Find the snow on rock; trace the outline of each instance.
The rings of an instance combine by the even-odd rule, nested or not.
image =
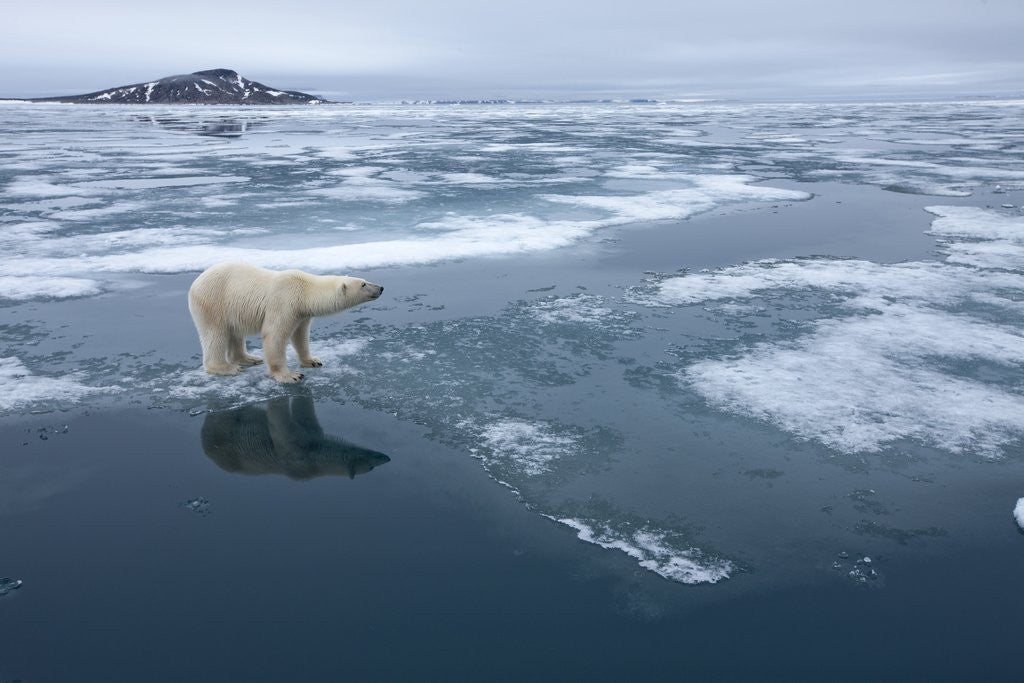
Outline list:
[[[78,103],[161,104],[176,103],[209,104],[316,104],[326,101],[312,95],[295,91],[276,90],[257,82],[248,80],[230,69],[213,69],[204,71],[166,77],[155,81],[117,87],[82,95],[35,99],[39,101]]]

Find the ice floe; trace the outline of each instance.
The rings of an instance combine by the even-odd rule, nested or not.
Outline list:
[[[19,301],[37,298],[67,298],[96,295],[103,290],[99,283],[93,280],[81,278],[29,276],[0,276],[0,299]]]
[[[729,577],[736,567],[730,561],[709,557],[699,549],[688,547],[678,547],[669,541],[667,533],[658,529],[642,528],[630,531],[617,531],[605,523],[585,519],[549,517],[575,530],[580,540],[608,549],[618,550],[637,560],[640,566],[670,580],[687,584],[716,583]]]
[[[937,216],[930,231],[941,238],[950,255],[946,260],[888,264],[825,258],[762,261],[663,280],[648,302],[658,305],[692,305],[715,301],[754,300],[796,303],[820,310],[818,322],[806,324],[796,337],[757,342],[725,357],[701,359],[680,370],[679,377],[713,405],[773,423],[801,437],[816,440],[843,452],[875,451],[901,439],[910,439],[952,451],[995,455],[1024,436],[1024,395],[1020,390],[1024,356],[1024,331],[1017,325],[993,321],[976,303],[1013,307],[1024,299],[1024,257],[1014,249],[1024,243],[1024,218],[974,208],[932,206],[927,210]],[[963,245],[975,245],[971,266],[963,265]],[[971,372],[975,363],[991,364],[995,374]],[[806,299],[817,292],[829,295],[824,303]],[[742,315],[742,310],[718,310],[723,315]]]
[[[572,296],[544,299],[531,303],[530,310],[539,321],[552,324],[569,323],[597,324],[617,314],[613,309],[607,306],[603,297],[581,294]]]
[[[745,175],[730,175],[711,174],[707,175],[689,175],[688,179],[693,186],[667,190],[659,190],[629,195],[543,195],[544,200],[603,210],[612,214],[618,224],[645,221],[683,219],[712,209],[723,204],[737,202],[797,201],[809,199],[810,195],[805,192],[749,184],[758,179]]]
[[[148,392],[150,399],[161,405],[164,401],[183,404],[206,402],[220,409],[234,407],[288,394],[290,387],[278,383],[267,375],[265,365],[258,365],[233,376],[213,376],[206,373],[196,362],[196,367],[179,369],[161,373],[153,377],[134,380],[135,386]],[[317,341],[314,349],[317,356],[326,363],[325,367],[307,375],[304,383],[314,386],[332,385],[338,377],[358,372],[347,364],[346,360],[361,353],[371,340],[358,338],[353,339]],[[292,369],[298,367],[298,360],[290,350],[286,361]],[[262,356],[261,351],[255,351],[255,355]]]
[[[571,437],[554,433],[551,429],[544,425],[516,419],[505,419],[492,422],[481,429],[480,436],[488,454],[481,457],[500,461],[529,476],[535,476],[547,472],[552,461],[574,452],[577,442]]]
[[[0,357],[0,411],[5,412],[31,405],[35,409],[52,409],[74,403],[91,394],[118,391],[116,387],[93,387],[78,383],[74,377],[53,378],[34,374],[16,357]]]
[[[313,189],[307,192],[311,195],[349,201],[368,201],[394,203],[399,203],[414,200],[426,195],[420,191],[401,187],[390,181],[356,176],[346,180],[343,184],[333,187]]]
[[[910,438],[955,452],[970,450],[992,455],[1024,435],[1024,397],[1012,391],[930,368],[929,357],[918,348],[901,349],[902,339],[913,339],[919,330],[897,314],[886,314],[861,325],[859,319],[820,323],[814,332],[789,343],[761,343],[735,357],[698,362],[685,369],[679,376],[716,406],[770,421],[801,437],[812,438],[843,452],[875,451],[898,439]],[[978,325],[952,323],[945,327],[955,330],[957,337],[949,343],[968,339]],[[1018,353],[1024,350],[1024,337],[1014,339]],[[872,333],[884,328],[885,336],[878,340]]]
[[[113,189],[124,190],[198,186],[249,182],[251,178],[244,176],[182,176],[180,177],[125,178],[117,178],[87,181],[77,183],[76,187],[84,188]]]
[[[462,258],[509,255],[556,249],[569,246],[604,228],[648,220],[680,220],[730,202],[808,199],[807,193],[752,185],[748,176],[695,175],[690,178],[693,187],[675,190],[656,191],[629,196],[592,196],[542,195],[542,199],[596,209],[605,216],[586,219],[544,219],[524,214],[494,214],[486,216],[454,216],[443,221],[427,221],[416,226],[421,230],[444,231],[439,235],[294,249],[269,249],[202,243],[202,229],[179,229],[183,241],[201,242],[193,246],[173,246],[91,256],[52,258],[24,255],[0,259],[0,275],[50,274],[55,276],[99,272],[114,273],[123,272],[170,273],[201,270],[221,260],[242,260],[269,268],[300,268],[329,273],[340,268],[366,268],[393,265],[415,265]],[[114,235],[68,236],[69,243],[116,239]],[[351,180],[372,182],[358,187],[372,188],[387,182],[356,175]],[[344,188],[320,188],[311,193],[349,192]],[[152,236],[160,233],[130,231],[125,235]],[[384,196],[403,189],[383,188]]]

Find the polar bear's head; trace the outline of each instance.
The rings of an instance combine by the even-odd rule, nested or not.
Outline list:
[[[370,301],[379,298],[383,291],[383,287],[360,278],[345,276],[340,276],[338,279],[338,292],[340,300],[344,302],[346,308]]]

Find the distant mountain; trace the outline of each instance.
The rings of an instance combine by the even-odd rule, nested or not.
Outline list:
[[[260,83],[246,79],[233,70],[225,69],[214,69],[187,74],[166,77],[155,81],[117,87],[81,95],[41,98],[35,98],[30,101],[100,104],[110,103],[125,104],[234,104],[246,105],[313,104],[327,103],[328,101],[303,92],[276,90]]]

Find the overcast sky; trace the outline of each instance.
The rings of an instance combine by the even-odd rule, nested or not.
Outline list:
[[[1024,94],[1024,0],[709,0],[705,2],[636,0],[525,0],[494,2],[486,0],[297,0],[267,3],[260,0],[180,1],[0,0],[0,96],[36,96],[79,93],[204,69],[225,67],[275,87],[310,91],[333,98],[367,100],[449,97],[802,97],[1006,93]]]

